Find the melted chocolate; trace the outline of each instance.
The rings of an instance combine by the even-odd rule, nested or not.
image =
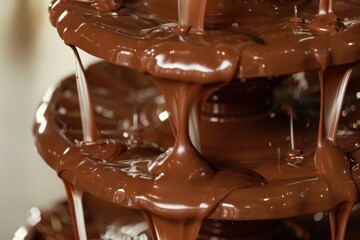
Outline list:
[[[108,12],[119,10],[122,4],[122,0],[110,0],[112,1],[106,0],[95,0],[92,6],[101,11]]]
[[[228,81],[236,77],[251,77],[279,75],[298,72],[303,70],[321,68],[316,56],[317,52],[329,52],[330,60],[328,64],[335,65],[356,61],[359,55],[360,27],[359,22],[358,5],[345,1],[338,2],[337,16],[345,26],[346,30],[327,36],[325,45],[323,32],[312,31],[311,22],[317,18],[318,6],[315,1],[302,1],[298,8],[297,14],[305,23],[299,31],[287,31],[282,28],[294,17],[293,3],[285,3],[279,0],[270,0],[261,5],[256,0],[243,2],[238,0],[239,6],[225,15],[219,15],[218,19],[223,19],[231,13],[237,15],[236,19],[225,24],[204,24],[205,34],[179,34],[177,23],[170,21],[161,14],[155,15],[143,8],[142,1],[129,2],[121,9],[110,14],[102,14],[91,7],[88,3],[73,1],[55,1],[51,7],[51,20],[66,44],[77,46],[90,53],[111,62],[152,74],[157,77],[208,83],[222,81]],[[202,28],[198,20],[199,15],[190,14],[183,17],[195,18],[193,22],[188,22],[190,28]],[[319,21],[320,29],[327,29],[327,25]],[[145,1],[152,8],[156,1]],[[197,4],[192,9],[202,9]],[[246,10],[252,14],[242,14]],[[200,1],[188,1],[193,4]],[[261,20],[253,20],[257,16]],[[164,8],[155,6],[159,10]],[[244,10],[236,12],[240,8]]]
[[[75,96],[74,81],[64,81],[53,93],[50,101],[44,101],[37,114],[35,129],[38,151],[65,182],[78,234],[77,238],[82,240],[88,238],[81,231],[81,218],[75,206],[79,200],[74,193],[85,191],[116,204],[140,209],[146,219],[153,239],[196,239],[204,218],[235,220],[261,220],[282,218],[329,210],[333,239],[344,239],[347,222],[353,206],[358,200],[359,173],[358,168],[358,134],[343,137],[339,132],[339,121],[347,84],[356,61],[360,60],[360,26],[359,5],[338,0],[339,10],[333,9],[332,1],[320,0],[319,6],[313,1],[300,1],[296,14],[292,12],[294,4],[276,0],[270,0],[261,5],[256,1],[234,1],[235,9],[201,0],[197,1],[182,0],[169,2],[169,9],[178,9],[178,24],[154,1],[97,1],[93,3],[67,0],[56,0],[50,6],[51,20],[66,44],[77,46],[108,61],[139,71],[113,67],[107,64],[94,66],[85,74],[78,57],[77,85],[80,108]],[[317,138],[313,129],[299,121],[294,134],[293,129],[294,112],[290,105],[291,130],[283,129],[289,116],[280,111],[272,111],[274,101],[272,94],[284,77],[277,76],[319,68],[320,106]],[[151,112],[143,109],[147,102],[160,100],[163,96],[167,112],[162,104],[153,104]],[[236,9],[246,7],[252,14],[237,15]],[[152,120],[151,115],[159,109],[167,116],[163,118],[158,112]],[[222,16],[211,15],[218,8]],[[91,98],[87,87],[87,80],[91,86]],[[156,84],[162,95],[148,80]],[[93,98],[95,115],[91,113]],[[234,83],[241,77],[243,84]],[[229,95],[232,89],[239,91]]]

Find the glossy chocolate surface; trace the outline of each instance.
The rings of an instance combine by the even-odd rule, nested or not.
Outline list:
[[[92,66],[85,73],[75,47],[73,47],[77,64],[76,79],[66,79],[45,98],[38,111],[34,132],[39,153],[64,181],[66,187],[78,234],[76,238],[85,239],[81,234],[81,198],[83,190],[110,202],[139,209],[147,221],[152,239],[196,239],[202,223],[205,218],[228,220],[266,220],[284,218],[324,211],[329,212],[332,239],[341,240],[345,238],[346,227],[352,208],[358,200],[359,178],[359,133],[354,124],[357,117],[341,119],[350,101],[350,110],[355,112],[357,105],[357,92],[346,92],[352,72],[360,58],[360,5],[354,2],[321,0],[317,1],[232,1],[234,8],[221,1],[189,0],[170,1],[160,6],[158,1],[96,1],[92,2],[57,0],[50,5],[51,20],[66,44],[79,47],[92,54],[123,67],[102,63]],[[293,82],[304,83],[308,89],[317,88],[316,94],[303,92],[294,106]],[[315,104],[302,105],[300,99],[306,101],[316,99]],[[319,74],[305,77],[295,74],[309,74],[311,69]],[[290,101],[282,101],[283,93]]]
[[[321,67],[315,54],[320,53],[329,54],[329,62],[325,65],[334,65],[352,62],[359,59],[360,45],[359,5],[352,1],[336,1],[334,11],[345,27],[335,34],[331,22],[334,15],[315,15],[326,10],[318,10],[318,1],[300,1],[296,16],[294,11],[294,1],[269,0],[265,1],[230,1],[238,4],[231,12],[236,13],[237,18],[225,24],[210,24],[191,21],[191,16],[194,20],[202,17],[197,14],[184,14],[184,18],[190,18],[184,23],[195,25],[187,30],[178,29],[177,21],[162,17],[163,14],[156,15],[143,8],[143,1],[135,1],[125,2],[119,11],[102,13],[93,8],[89,3],[84,2],[59,0],[54,2],[51,7],[51,21],[67,45],[75,45],[92,54],[111,62],[152,74],[156,77],[206,82],[223,81],[228,81],[235,77],[247,77],[269,76],[287,74]],[[158,1],[149,1],[151,11],[153,5],[156,9],[155,12],[167,13],[167,5],[174,1],[159,4]],[[192,29],[199,34],[186,34]],[[217,1],[208,1],[210,6]],[[191,3],[203,1],[189,1],[188,8]],[[244,9],[237,13],[236,8]],[[324,21],[316,20],[323,17]],[[196,6],[190,9],[197,10]],[[221,15],[216,18],[223,19]]]

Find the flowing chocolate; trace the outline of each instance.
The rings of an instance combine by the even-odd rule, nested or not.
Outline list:
[[[122,0],[94,0],[94,2],[92,5],[92,6],[101,11],[108,12],[119,10],[122,4]]]
[[[332,239],[344,240],[347,222],[352,208],[357,201],[360,182],[358,141],[360,133],[340,134],[339,121],[346,88],[354,64],[360,60],[360,7],[352,2],[338,1],[339,8],[335,9],[330,0],[310,1],[294,1],[299,5],[294,8],[293,2],[270,0],[263,2],[234,0],[234,9],[221,5],[222,1],[190,0],[169,1],[169,9],[178,9],[178,20],[170,21],[172,13],[168,13],[155,1],[97,1],[93,3],[80,1],[58,0],[50,6],[51,20],[66,44],[77,46],[103,59],[134,70],[114,67],[108,64],[98,65],[88,70],[87,74],[79,67],[77,81],[86,74],[94,104],[95,117],[83,110],[92,108],[86,84],[78,84],[79,108],[73,81],[65,80],[39,108],[35,130],[37,149],[47,163],[56,170],[67,186],[70,205],[81,201],[74,193],[84,191],[116,204],[140,209],[148,224],[153,239],[196,239],[203,220],[207,218],[231,220],[263,220],[283,218],[323,211],[330,212]],[[280,86],[285,74],[319,69],[320,102],[319,123],[309,126],[309,120],[293,122],[295,113],[290,105],[290,116],[274,108],[274,89]],[[86,239],[86,235],[75,207],[71,207],[76,220],[79,240]],[[237,9],[247,9],[251,14],[237,14]],[[219,16],[211,15],[217,7],[224,14]],[[153,81],[160,90],[150,84],[147,79]],[[150,101],[150,111],[144,109]]]

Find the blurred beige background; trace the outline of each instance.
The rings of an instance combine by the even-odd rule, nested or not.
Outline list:
[[[65,197],[62,184],[57,178],[56,174],[45,164],[37,154],[33,146],[32,125],[37,105],[47,88],[53,85],[66,76],[73,73],[73,57],[69,48],[65,46],[55,30],[49,23],[47,9],[50,0],[11,0],[2,2],[0,10],[0,219],[0,240],[12,239],[14,233],[21,225],[25,224],[28,211],[34,206],[45,207]],[[83,55],[85,66],[95,60],[89,56]]]

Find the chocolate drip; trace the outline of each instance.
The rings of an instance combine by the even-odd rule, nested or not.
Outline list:
[[[178,0],[179,27],[181,32],[187,32],[191,31],[196,32],[202,32],[204,29],[204,24],[205,14],[206,4],[207,0]]]
[[[64,183],[68,199],[69,206],[72,218],[73,225],[74,229],[75,239],[83,240],[87,240],[87,234],[84,217],[83,208],[83,192],[75,187],[71,184],[65,181],[64,182]]]
[[[94,142],[100,139],[99,137],[95,123],[93,111],[93,106],[92,101],[85,76],[85,72],[78,53],[76,48],[72,46],[72,49],[74,53],[75,63],[75,69],[77,81],[76,80],[80,106],[83,138],[84,142]]]
[[[350,162],[338,145],[336,139],[336,132],[341,112],[341,108],[344,97],[347,84],[352,70],[352,66],[346,65],[344,66],[339,66],[322,69],[319,73],[321,92],[321,103],[320,116],[319,131],[317,147],[315,154],[315,166],[321,177],[326,181],[330,188],[337,189],[341,188],[342,192],[341,197],[338,199],[334,209],[330,213],[331,226],[333,239],[345,239],[345,233],[346,225],[350,216],[351,210],[358,198],[358,191],[350,172]],[[325,67],[325,61],[321,64]],[[325,59],[327,58],[325,53]]]
[[[313,20],[309,26],[311,29],[319,32],[325,34],[334,34],[338,32],[343,31],[345,28],[344,24],[340,21],[340,19],[334,14],[333,9],[333,0],[320,0],[319,3],[319,8],[317,17]]]

